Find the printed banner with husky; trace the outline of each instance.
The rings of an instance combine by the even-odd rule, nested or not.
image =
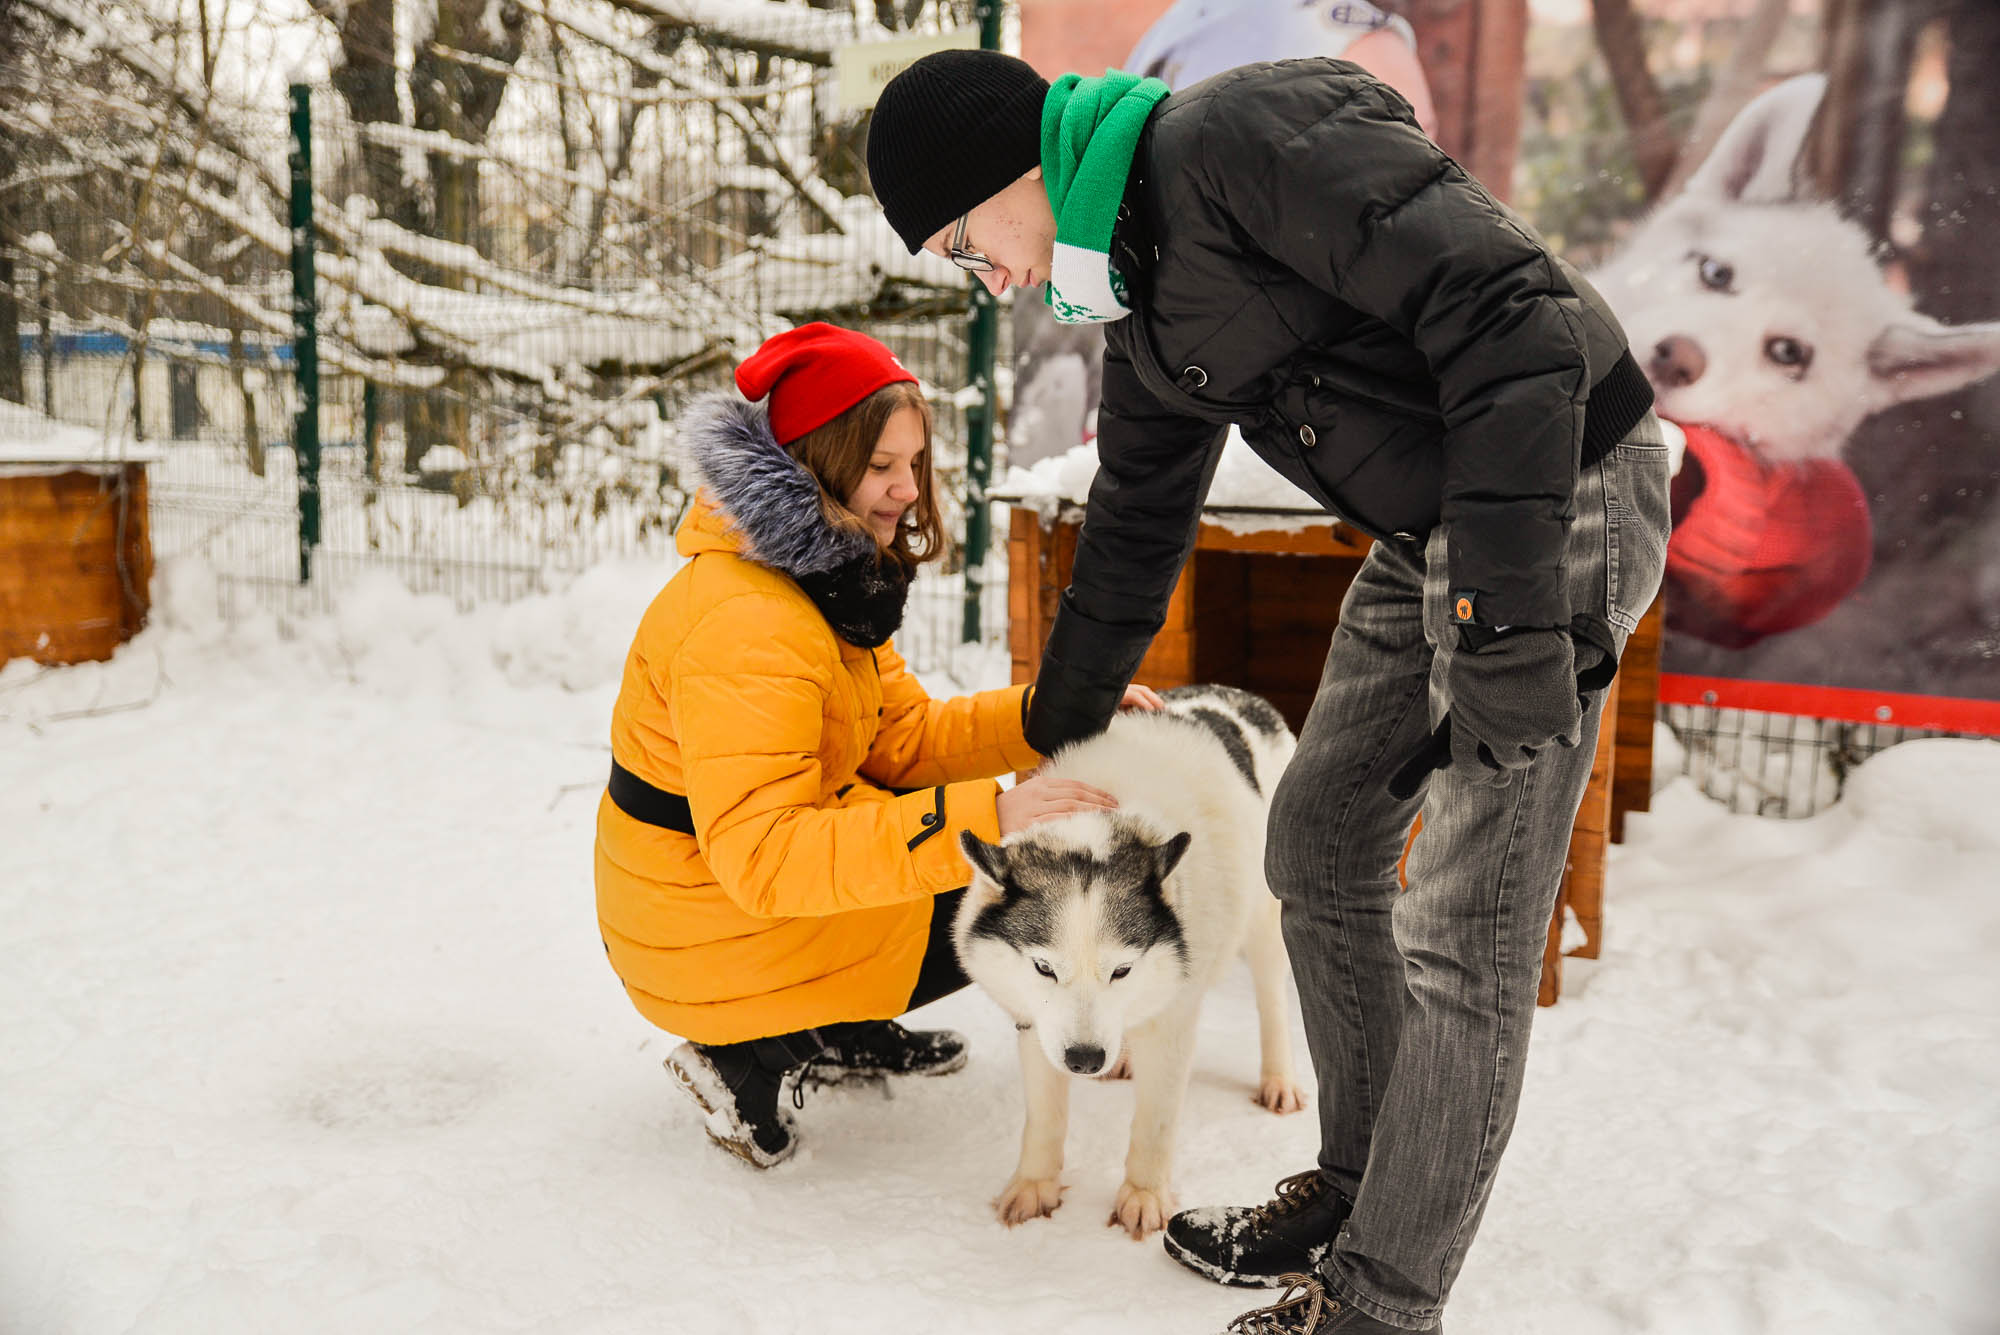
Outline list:
[[[1665,601],[1662,700],[2000,734],[2000,250],[2000,80],[2000,8],[1985,0],[1620,0],[1614,22],[1578,0],[1022,0],[1022,54],[1046,75],[1120,68],[1161,78],[1176,90],[1244,62],[1315,55],[1353,60],[1400,90],[1438,141],[1588,274],[1618,312],[1679,444]],[[1058,325],[1031,292],[1017,295],[1012,463],[1031,464],[1092,442],[1103,337],[1097,327]]]

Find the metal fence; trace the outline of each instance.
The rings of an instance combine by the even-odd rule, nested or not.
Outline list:
[[[730,368],[764,335],[815,318],[876,334],[920,377],[934,404],[936,473],[959,546],[924,574],[904,637],[935,663],[966,636],[992,644],[1005,634],[1004,553],[986,553],[976,615],[968,616],[964,540],[980,483],[969,422],[987,402],[974,383],[971,286],[956,269],[902,251],[868,199],[861,157],[867,117],[838,105],[832,52],[847,41],[964,29],[982,17],[972,0],[825,8],[694,6],[672,19],[645,6],[504,7],[517,29],[456,22],[487,7],[441,0],[430,32],[369,30],[379,6],[325,6],[323,35],[340,49],[332,81],[309,91],[309,131],[295,134],[282,107],[197,98],[193,78],[51,29],[40,85],[76,95],[28,102],[27,132],[0,167],[48,177],[49,189],[15,195],[13,259],[26,401],[56,418],[149,446],[155,555],[199,554],[217,570],[226,614],[259,607],[324,608],[356,571],[389,568],[417,591],[445,593],[464,604],[543,591],[606,556],[665,555],[689,494],[673,424],[690,395],[728,385]],[[299,438],[291,257],[301,235],[314,239],[319,409],[317,448]],[[287,161],[310,142],[311,228],[287,226]],[[313,578],[301,582],[303,535]]]
[[[1791,819],[1814,816],[1837,802],[1851,773],[1869,757],[1900,742],[1943,736],[1972,736],[1941,731],[1695,705],[1663,705],[1660,714],[1681,746],[1680,769],[1705,795],[1740,813]]]
[[[337,72],[309,95],[320,397],[312,580],[300,582],[301,513],[287,161],[294,146],[283,105],[231,99],[184,59],[182,32],[64,30],[59,3],[26,6],[30,60],[0,70],[0,313],[18,320],[22,399],[55,420],[151,447],[152,532],[157,556],[199,555],[217,571],[225,616],[259,608],[323,609],[359,571],[390,569],[413,588],[470,603],[542,592],[605,557],[664,555],[688,497],[673,422],[690,394],[726,384],[728,368],[757,337],[786,324],[822,317],[881,336],[933,392],[938,477],[959,535],[982,503],[970,445],[973,333],[969,283],[905,255],[865,197],[865,117],[840,108],[831,51],[845,40],[963,29],[983,17],[975,0],[818,0],[744,22],[745,6],[622,3],[502,6],[504,31],[460,21],[486,4],[441,0],[430,6],[317,6]],[[1799,817],[1823,808],[1860,758],[1913,734],[1899,728],[1670,706],[1686,769],[1709,794],[1739,810]],[[964,548],[919,580],[902,644],[920,667],[945,665],[966,639]],[[1526,143],[1526,204],[1572,250],[1601,244],[1557,208],[1582,180],[1623,180],[1567,161],[1572,135]],[[988,554],[973,646],[1005,638],[1004,559]],[[386,9],[437,15],[429,32],[370,30]],[[1618,211],[1578,196],[1571,209],[1583,221]],[[997,364],[1010,364],[1001,321]]]

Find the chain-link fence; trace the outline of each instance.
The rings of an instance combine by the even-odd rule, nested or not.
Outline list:
[[[880,336],[922,381],[935,406],[936,472],[955,534],[966,533],[971,407],[969,283],[942,260],[907,255],[868,198],[861,156],[867,117],[839,96],[835,53],[848,43],[971,30],[981,15],[970,0],[826,5],[483,4],[315,6],[332,79],[309,90],[309,133],[293,134],[283,103],[235,96],[171,26],[92,32],[73,5],[33,0],[25,42],[47,59],[37,70],[0,178],[43,177],[44,189],[11,191],[4,227],[21,325],[23,400],[50,417],[151,446],[153,544],[159,558],[198,553],[218,572],[225,610],[325,605],[354,571],[379,567],[464,603],[536,592],[607,556],[665,554],[689,494],[673,424],[690,395],[729,385],[729,369],[765,335],[822,318]],[[293,349],[292,195],[287,158],[309,140],[317,318],[318,447],[295,432],[302,391]],[[918,661],[938,661],[968,623],[962,543],[919,584],[905,635]],[[989,553],[974,627],[990,643],[1005,630],[1004,565]],[[109,24],[115,3],[82,16]],[[303,526],[312,577],[301,582]]]
[[[1814,816],[1839,801],[1849,775],[1867,758],[1900,742],[1932,737],[1973,735],[1881,724],[1863,723],[1699,705],[1664,705],[1660,715],[1680,743],[1679,768],[1706,795],[1738,813],[1793,819]]]

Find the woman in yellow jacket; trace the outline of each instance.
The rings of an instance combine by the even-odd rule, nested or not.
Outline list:
[[[634,1004],[649,1021],[686,1039],[666,1065],[705,1111],[710,1138],[760,1168],[791,1156],[797,1129],[783,1099],[807,1079],[953,1071],[964,1063],[964,1038],[948,1031],[909,1032],[892,1019],[966,984],[950,945],[950,922],[970,873],[959,851],[960,830],[994,841],[1038,819],[1115,805],[1107,794],[1073,782],[1034,777],[1002,792],[994,777],[1040,761],[1022,739],[1026,687],[1010,687],[942,701],[930,699],[893,646],[914,569],[945,547],[932,484],[929,410],[914,380],[884,345],[861,334],[813,323],[769,339],[735,374],[744,398],[716,394],[689,407],[680,435],[705,483],[676,536],[685,563],[641,618],[612,719],[612,779],[599,809],[595,860],[598,915],[608,957]],[[1142,687],[1128,700],[1155,704]]]

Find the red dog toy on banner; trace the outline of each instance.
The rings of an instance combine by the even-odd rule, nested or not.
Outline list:
[[[1685,425],[1686,456],[1672,488],[1674,526],[1666,562],[1668,628],[1722,647],[1742,649],[1769,635],[1817,622],[1861,583],[1871,565],[1872,529],[1866,498],[1855,475],[1839,460],[1817,459],[1770,463],[1710,428]]]

